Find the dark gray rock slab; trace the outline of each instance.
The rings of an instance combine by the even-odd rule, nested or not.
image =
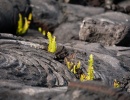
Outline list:
[[[122,7],[125,7],[130,6],[130,1],[129,0],[125,0],[121,2],[118,4]]]
[[[87,100],[85,99],[92,100],[103,100],[101,99],[106,100],[121,100],[125,99],[126,100],[130,100],[129,98],[129,94],[127,93],[125,93],[117,89],[118,90],[105,86],[99,82],[100,83],[96,82],[90,82],[92,81],[88,82],[90,81],[82,83],[78,82],[72,82],[70,83],[67,91],[63,97],[62,93],[60,96],[62,97],[58,98],[59,96],[55,99],[52,100],[60,100],[60,98],[63,98],[63,100]]]
[[[86,98],[90,100],[110,100],[130,100],[129,98],[130,94],[126,92],[121,90],[122,89],[115,89],[111,87],[105,85],[101,83],[96,81],[92,81],[82,82],[82,83],[78,81],[72,82],[70,82],[68,87],[62,87],[48,88],[34,87],[23,85],[14,81],[7,81],[3,80],[1,81],[0,82],[0,88],[1,86],[0,95],[0,99],[3,100],[38,100],[62,100],[60,99],[65,100],[86,100]]]
[[[13,99],[18,100],[44,100],[42,99],[46,100],[51,99],[61,94],[66,92],[67,88],[68,87],[61,87],[49,88],[35,87],[29,86],[19,83],[15,81],[5,80],[0,80],[0,100],[15,100]]]
[[[66,43],[68,41],[73,40],[77,39],[75,40],[79,39],[78,32],[80,29],[80,22],[69,22],[61,24],[58,28],[55,29],[54,35],[55,35],[58,42],[62,43]]]
[[[32,14],[33,12],[34,22],[37,23],[41,23],[41,27],[44,29],[46,28],[42,26],[46,26],[49,30],[50,31],[54,31],[54,28],[58,25],[63,21],[63,16],[61,11],[61,7],[59,3],[54,0],[38,0],[40,1],[35,0],[31,0],[31,6],[33,10]]]
[[[106,12],[106,13],[94,16],[93,17],[93,18],[97,18],[101,19],[102,18],[110,20],[114,22],[120,23],[123,24],[123,23],[127,25],[130,25],[129,23],[130,21],[130,16],[126,14],[124,14],[120,12],[116,12],[110,11],[111,12]]]
[[[73,22],[76,21],[81,21],[84,17],[85,16],[92,16],[97,15],[103,13],[104,13],[105,9],[104,11],[104,8],[94,7],[85,7],[80,5],[66,4],[63,3],[61,4],[63,13],[67,18],[67,21]]]

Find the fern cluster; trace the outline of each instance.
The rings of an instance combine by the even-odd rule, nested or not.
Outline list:
[[[44,30],[42,30],[41,26],[40,28],[39,26],[38,31],[41,33],[45,36],[47,34],[48,42],[48,52],[55,53],[57,49],[56,37],[55,36],[51,36],[53,35],[49,32],[45,33],[47,32]]]
[[[78,63],[69,62],[66,58],[65,60],[66,64],[68,68],[72,73],[77,74],[77,71],[80,69],[81,63],[79,60]]]
[[[80,81],[91,80],[95,79],[94,78],[94,66],[93,68],[94,62],[93,56],[92,53],[89,57],[88,64],[87,75],[83,74],[85,73],[81,74],[80,79]]]
[[[80,73],[80,75],[78,75],[80,80],[81,81],[89,80],[93,80],[94,78],[94,70],[93,65],[94,63],[93,56],[92,53],[89,57],[88,64],[87,75],[84,73]],[[78,74],[78,70],[83,70],[81,68],[81,63],[79,60],[78,63],[69,62],[66,58],[65,60],[66,64],[68,68],[72,73],[76,75],[77,74]],[[82,72],[83,72],[84,71],[82,71]]]
[[[23,17],[21,13],[19,13],[18,26],[16,32],[17,35],[24,35],[28,29],[30,25],[30,21],[32,20],[32,13],[29,14],[28,18],[26,17],[23,18]]]

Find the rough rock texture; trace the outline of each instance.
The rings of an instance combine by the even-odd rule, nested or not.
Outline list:
[[[97,18],[101,19],[102,18],[110,20],[113,22],[116,22],[120,24],[120,23],[123,24],[121,23],[128,25],[129,25],[130,20],[130,16],[128,14],[124,14],[119,12],[108,11],[110,12],[108,12],[94,16],[93,17],[93,18]]]
[[[105,2],[105,0],[58,0],[58,1],[67,3],[79,5],[82,5],[87,6],[85,5],[90,6],[102,6]]]
[[[54,34],[57,38],[57,41],[64,43],[62,42],[66,42],[73,39],[74,40],[76,39],[77,41],[78,37],[78,30],[79,32],[81,22],[84,18],[84,16],[92,16],[100,14],[104,12],[104,9],[102,8],[86,7],[85,7],[78,5],[66,4],[62,4],[62,10],[64,17],[65,18],[64,23],[61,24],[55,29]]]
[[[62,24],[57,28],[56,29],[54,33],[54,34],[56,37],[58,42],[63,43],[67,43],[65,42],[69,41],[73,39],[74,40],[78,40],[79,39],[77,31],[78,32],[80,29],[80,22],[71,22],[73,23],[69,22],[68,23],[64,23]]]
[[[129,43],[130,35],[129,37],[130,29],[129,23],[130,17],[128,15],[119,13],[117,12],[107,12],[109,13],[105,13],[100,15],[94,16],[90,18],[91,17],[86,17],[83,21],[81,25],[79,35],[79,39],[82,40],[90,42],[97,42],[101,43],[105,45],[123,45],[128,46],[130,45]],[[114,17],[115,16],[117,17]]]
[[[63,18],[63,16],[60,9],[61,9],[60,5],[54,0],[37,0],[39,1],[35,0],[31,0],[31,6],[33,10],[32,12],[33,14],[34,20],[34,24],[36,24],[36,29],[39,25],[43,28],[43,29],[51,31],[54,31],[54,28],[62,22]],[[38,26],[37,25],[38,23]]]
[[[62,99],[63,97],[63,100],[87,100],[85,99],[92,100],[98,100],[96,99],[101,100],[130,100],[129,98],[129,94],[127,93],[123,93],[122,91],[118,90],[105,86],[102,84],[101,83],[88,81],[88,82],[81,83],[79,82],[72,82],[70,83],[67,91],[65,95],[63,96],[62,94],[61,96],[59,99],[58,97],[55,99],[53,100],[60,100],[61,97]]]
[[[57,96],[63,93],[67,90],[67,87],[59,87],[53,88],[49,89],[51,88],[34,87],[29,86],[21,84],[22,83],[18,83],[15,81],[9,81],[1,80],[0,83],[0,100],[41,100],[45,99],[43,100],[48,100]]]
[[[129,0],[125,0],[119,3],[119,5],[123,7],[125,7],[130,6],[130,1]]]

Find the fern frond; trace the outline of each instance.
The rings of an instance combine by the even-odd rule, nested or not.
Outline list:
[[[32,17],[32,13],[29,13],[28,17],[28,21],[31,21],[33,16]]]
[[[42,28],[40,26],[38,29],[39,32],[42,32]]]
[[[23,23],[22,19],[22,15],[19,13],[18,25],[16,33],[19,35],[19,33],[23,32],[22,31]]]
[[[44,30],[43,29],[42,33],[45,37],[46,34],[46,31]]]
[[[46,31],[44,30],[41,29],[43,28],[39,27],[38,30],[40,33],[43,33],[41,34],[45,36],[46,35]]]
[[[81,82],[87,80],[87,76],[85,74],[81,74],[80,76],[80,80]]]
[[[81,64],[80,60],[79,62],[78,60],[77,69],[79,69],[81,65]]]
[[[48,41],[51,42],[52,41],[52,37],[53,38],[51,33],[49,32],[47,33]]]
[[[93,66],[94,60],[93,61],[93,57],[92,53],[89,57],[88,64],[87,76],[87,80],[93,80],[94,78],[94,70]]]
[[[47,34],[49,46],[48,44],[48,51],[52,53],[56,52],[57,48],[56,39],[55,35],[53,38],[52,35],[49,31]]]
[[[21,35],[25,34],[29,27],[28,21],[26,17],[23,19],[25,20],[23,28],[21,33],[19,34]]]
[[[18,26],[16,32],[18,35],[22,35],[25,34],[29,27],[30,23],[29,21],[28,23],[28,20],[25,16],[24,21],[24,26],[23,23],[23,19],[21,14],[19,13]],[[29,18],[31,20],[32,13],[31,15],[30,13]]]
[[[55,53],[57,49],[56,39],[55,35],[52,39],[52,42],[51,45],[52,43],[51,48],[50,52]]]
[[[76,74],[77,73],[76,70],[77,69],[75,64],[73,68],[73,73]]]
[[[120,86],[119,81],[118,83],[116,79],[114,79],[114,85],[113,83],[114,87],[115,88],[119,88]]]

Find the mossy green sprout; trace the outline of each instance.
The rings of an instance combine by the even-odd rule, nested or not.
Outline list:
[[[79,60],[77,63],[71,62],[69,61],[65,58],[66,65],[69,70],[74,74],[77,74],[77,70],[80,69],[81,63]]]
[[[77,74],[77,70],[80,69],[81,63],[79,60],[78,63],[73,65],[73,68],[71,70],[72,73]]]
[[[114,78],[114,83],[113,84],[114,88],[119,88],[120,86],[119,82],[115,79]]]
[[[93,68],[94,61],[93,56],[94,55],[90,54],[88,62],[88,66],[87,75],[87,80],[93,80],[94,78],[94,66]]]
[[[73,62],[71,62],[67,61],[67,58],[66,60],[66,64],[69,70],[71,70],[73,65]]]
[[[80,75],[80,79],[81,83],[82,81],[86,81],[87,79],[87,75],[85,75],[84,73]]]
[[[40,33],[43,33],[41,34],[45,36],[46,35],[46,31],[44,30],[41,29],[43,28],[39,27],[38,30]]]
[[[57,49],[56,37],[55,36],[51,36],[53,35],[49,32],[47,33],[48,41],[48,52],[55,53]]]
[[[19,17],[18,22],[18,26],[16,32],[16,34],[20,35],[24,35],[27,31],[30,25],[30,23],[32,19],[32,13],[29,14],[28,18],[26,17],[23,18],[22,14],[20,12],[18,16]],[[23,21],[24,19],[24,23]]]
[[[94,62],[93,55],[91,53],[89,57],[88,64],[87,75],[83,74],[85,73],[81,74],[80,79],[80,81],[93,80],[94,78],[94,67],[93,69]]]
[[[42,35],[46,36],[47,33],[48,43],[48,52],[55,53],[57,49],[56,37],[54,36],[52,36],[51,32],[49,32],[45,33],[47,32],[40,27],[38,27],[38,30],[41,34],[42,32]]]

